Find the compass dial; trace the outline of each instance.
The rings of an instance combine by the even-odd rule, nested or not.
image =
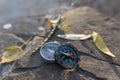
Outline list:
[[[78,64],[78,60],[79,60],[77,51],[72,45],[68,44],[63,44],[65,45],[62,45],[57,49],[55,54],[55,58],[57,62],[57,63],[66,68],[72,68],[76,66]]]
[[[61,45],[57,42],[49,42],[45,44],[41,47],[40,51],[40,55],[42,56],[42,58],[48,61],[55,61],[54,54],[55,54],[55,50]]]

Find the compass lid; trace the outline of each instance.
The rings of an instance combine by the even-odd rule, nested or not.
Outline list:
[[[55,61],[54,55],[55,53],[55,51],[60,45],[61,44],[55,41],[52,42],[48,42],[42,46],[40,50],[40,54],[43,59],[47,61],[53,61],[51,62]]]

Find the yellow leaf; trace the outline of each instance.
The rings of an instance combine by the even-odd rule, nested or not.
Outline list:
[[[67,31],[69,29],[68,25],[65,25],[59,28],[59,29],[63,31]]]
[[[61,26],[60,24],[59,29],[63,31],[67,31],[69,29],[69,25],[68,25],[66,17],[62,16],[61,21]]]
[[[8,63],[14,61],[21,55],[23,51],[21,47],[17,46],[10,46],[10,48],[9,46],[5,52],[3,52],[2,56],[0,64],[1,62],[1,64]]]
[[[51,20],[49,21],[53,24],[58,24],[59,20],[60,22],[62,17],[60,14],[57,19]]]
[[[85,40],[92,37],[90,36],[92,35],[79,34],[60,34],[62,35],[57,35],[57,37],[70,40]]]
[[[115,55],[111,53],[111,52],[104,42],[103,38],[96,32],[93,32],[92,36],[93,40],[95,43],[95,44],[99,50],[106,54],[107,55],[112,56],[110,57],[115,57]]]
[[[50,28],[52,27],[52,24],[50,20],[48,18],[47,23],[47,27]]]
[[[16,46],[11,46],[5,49],[9,50],[13,50],[21,48],[22,47]]]
[[[51,20],[49,21],[53,24],[57,24],[58,20]]]

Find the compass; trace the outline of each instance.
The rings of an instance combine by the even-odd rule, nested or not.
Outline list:
[[[61,45],[61,46],[57,48],[55,55],[55,59],[57,63],[61,65],[62,67],[67,68],[73,68],[77,65],[79,60],[78,55],[78,51],[77,50],[73,45],[69,44],[65,44]]]
[[[54,56],[55,52],[55,51],[60,45],[61,44],[55,41],[53,42],[49,42],[43,45],[40,50],[40,54],[43,59],[47,61],[54,62],[55,60]]]

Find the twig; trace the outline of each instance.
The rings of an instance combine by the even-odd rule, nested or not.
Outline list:
[[[25,48],[25,47],[33,38],[34,37],[30,37],[25,43],[20,46],[21,48]]]
[[[9,33],[1,33],[0,31],[0,35],[5,35],[9,36],[18,40],[24,44],[26,43],[23,39],[13,34]]]

